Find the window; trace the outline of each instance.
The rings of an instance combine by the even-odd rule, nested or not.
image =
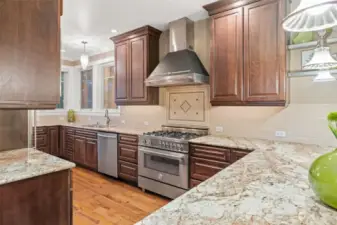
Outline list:
[[[109,67],[104,67],[104,108],[107,109],[116,109],[117,107],[115,103],[115,86],[114,81],[115,83],[114,77],[115,79],[114,70],[114,66],[107,66]]]
[[[64,77],[66,73],[67,72],[61,72],[60,79],[60,103],[55,107],[58,109],[64,109]]]
[[[81,71],[81,108],[84,109],[92,109],[93,107],[93,73],[92,69],[88,69],[90,70]]]

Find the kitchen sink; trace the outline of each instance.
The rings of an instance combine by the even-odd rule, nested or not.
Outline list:
[[[114,127],[110,125],[110,126],[99,124],[91,124],[87,125],[83,125],[83,127],[96,128],[105,128]]]

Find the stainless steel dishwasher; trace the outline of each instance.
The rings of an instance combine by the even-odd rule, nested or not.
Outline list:
[[[98,133],[98,172],[111,176],[118,178],[118,155],[117,150],[118,152],[117,139],[117,134],[113,133]]]

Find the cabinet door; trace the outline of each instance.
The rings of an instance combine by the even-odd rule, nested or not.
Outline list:
[[[97,144],[97,141],[92,139],[87,139],[86,143],[85,156],[85,165],[92,169],[97,170],[98,162]]]
[[[115,46],[115,69],[116,73],[115,92],[115,97],[116,103],[126,101],[128,98],[128,42],[126,41]]]
[[[66,157],[66,144],[65,133],[65,129],[64,127],[60,127],[60,141],[59,146],[60,148],[59,153],[61,157]]]
[[[59,101],[60,91],[59,83],[60,75],[60,19],[59,4],[58,0],[51,0],[49,1],[1,1],[0,22],[1,31],[0,40],[0,84],[1,88],[0,103],[0,108],[54,108]]]
[[[212,34],[211,71],[211,75],[210,79],[211,83],[211,103],[214,105],[219,105],[234,104],[237,102],[241,102],[243,98],[243,39],[242,35],[243,31],[243,8],[239,8],[215,15],[212,20]]]
[[[74,153],[73,158],[74,162],[78,163],[83,165],[85,161],[85,157],[86,143],[86,139],[84,138],[79,137],[75,137],[74,142]]]
[[[245,102],[266,105],[284,105],[285,101],[286,58],[286,48],[285,33],[281,26],[281,22],[285,14],[285,1],[281,0],[263,0],[244,7],[244,56],[245,64],[244,68],[245,84]]]
[[[59,150],[59,132],[58,127],[49,127],[48,130],[48,141],[49,153],[53,155],[58,156],[60,155]]]
[[[146,101],[146,95],[147,93],[146,88],[144,82],[147,76],[147,69],[146,60],[147,50],[146,52],[147,47],[146,36],[142,36],[134,39],[131,39],[129,43],[130,49],[130,61],[129,59],[130,65],[130,101]]]

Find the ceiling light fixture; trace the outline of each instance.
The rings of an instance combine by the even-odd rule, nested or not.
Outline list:
[[[337,25],[337,0],[301,0],[301,1],[298,7],[283,20],[283,27],[286,31],[293,32],[300,32],[317,31],[325,29],[330,28]]]
[[[111,33],[117,33],[117,30],[113,29],[112,28]]]
[[[64,49],[59,50],[63,53],[67,51]]]
[[[82,43],[84,46],[84,50],[82,55],[81,56],[80,60],[82,69],[84,70],[88,67],[89,61],[89,57],[87,53],[86,52],[86,46],[87,42],[86,41],[82,41]]]

